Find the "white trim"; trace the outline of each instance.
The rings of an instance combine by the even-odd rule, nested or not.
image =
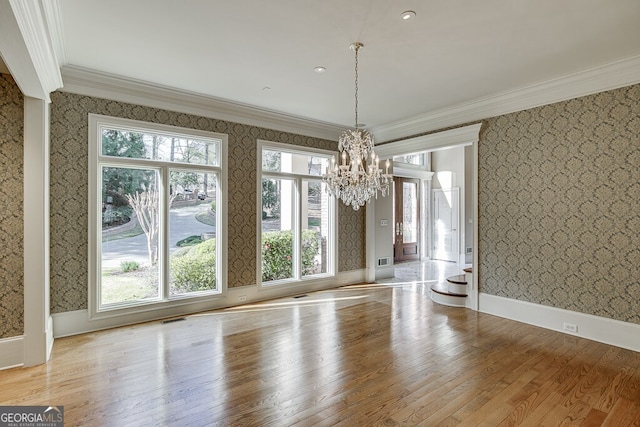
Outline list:
[[[53,338],[47,335],[50,315],[50,280],[49,265],[50,261],[49,240],[50,229],[49,198],[49,103],[41,99],[24,97],[24,194],[30,196],[24,198],[24,213],[23,217],[24,229],[23,249],[24,253],[24,366],[32,366],[44,363],[48,360],[48,350]]]
[[[478,239],[478,143],[482,123],[474,124],[431,134],[388,143],[376,147],[376,151],[381,158],[389,158],[410,153],[450,148],[450,147],[472,145],[473,149],[473,166],[472,187],[473,213],[473,227],[474,245],[477,245]],[[473,278],[465,304],[468,309],[477,310],[478,306],[478,250],[473,250],[473,266],[475,266]],[[432,255],[432,249],[423,252],[423,256],[427,254]],[[367,228],[367,234],[375,232]],[[427,196],[431,199],[431,193]],[[423,185],[427,183],[423,181]]]
[[[443,294],[430,290],[431,300],[439,304],[451,307],[466,308],[466,300],[468,300],[468,297],[463,297]]]
[[[469,295],[466,302],[468,308],[477,311],[479,310],[479,276],[480,270],[478,244],[479,246],[479,229],[478,225],[479,211],[479,202],[478,197],[479,193],[478,176],[478,167],[479,163],[478,148],[477,140],[473,145],[472,149],[473,153],[472,168],[472,211],[473,222],[472,227],[473,241],[472,264],[472,270]],[[467,272],[465,275],[470,276]]]
[[[481,98],[461,104],[405,119],[391,124],[380,126],[370,129],[371,133],[376,135],[377,140],[382,142],[456,125],[480,120],[566,100],[635,84],[640,82],[640,55],[547,81],[529,85],[513,90],[507,91]]]
[[[21,90],[25,95],[50,102],[49,94],[62,86],[62,79],[59,68],[50,39],[46,18],[41,1],[30,1],[8,0],[0,3],[0,48],[4,61],[19,85]]]
[[[375,276],[374,281],[377,280],[392,278],[394,277],[394,264],[389,264],[389,265],[381,267],[376,267],[375,270]]]
[[[418,169],[404,166],[407,165],[400,162],[393,162],[393,175],[395,176],[411,178],[417,178],[423,181],[429,181],[433,179],[434,172],[423,169]]]
[[[228,198],[225,193],[228,189],[228,135],[202,130],[141,121],[89,113],[88,118],[88,196],[89,210],[88,233],[88,311],[90,320],[95,321],[117,317],[127,318],[166,317],[163,313],[180,312],[185,309],[179,307],[208,307],[225,296],[227,280],[227,238]],[[128,164],[149,168],[166,170],[171,168],[182,169],[189,169],[200,172],[214,172],[220,174],[218,198],[222,195],[221,203],[217,202],[217,209],[222,225],[217,228],[217,243],[218,281],[220,288],[216,292],[196,293],[162,300],[146,301],[123,306],[118,308],[101,308],[97,290],[101,274],[100,268],[99,249],[101,242],[98,226],[101,214],[98,203],[98,198],[101,193],[98,176],[100,164],[107,161],[111,164]],[[219,142],[219,161],[218,166],[149,160],[147,159],[109,158],[100,155],[100,130],[103,126],[161,135],[200,139]],[[160,239],[167,231],[167,222],[164,221],[164,230],[160,230]],[[143,315],[149,312],[157,314]],[[168,259],[166,250],[164,257]]]
[[[375,231],[376,227],[376,206],[377,192],[375,197],[371,198],[366,204],[365,213],[365,267],[367,272],[366,277],[366,282],[372,282],[376,281],[378,269],[377,264],[376,241],[376,235]]]
[[[250,286],[237,287],[229,289],[224,297],[213,301],[192,304],[188,306],[171,307],[151,312],[137,313],[123,316],[93,320],[89,320],[88,309],[53,314],[53,335],[57,338],[127,325],[173,317],[181,316],[262,301],[296,295],[303,293],[337,288],[344,285],[360,283],[365,279],[366,269],[361,269],[340,273],[335,277],[318,280],[301,282],[285,287],[267,287],[261,289],[254,285]],[[245,298],[240,302],[241,297]]]
[[[406,153],[411,153],[429,151],[460,145],[469,145],[479,140],[479,132],[483,123],[478,123],[444,131],[379,145],[375,147],[376,152],[380,158],[391,158]]]
[[[329,204],[328,211],[330,215],[328,219],[329,234],[331,238],[327,243],[327,250],[330,255],[327,261],[327,273],[299,279],[283,280],[279,282],[270,282],[263,284],[261,279],[262,275],[261,263],[262,243],[262,207],[261,190],[263,177],[289,179],[295,180],[308,179],[322,181],[322,176],[301,174],[292,172],[262,171],[262,153],[264,149],[300,155],[316,155],[320,157],[324,157],[328,160],[335,155],[334,151],[310,147],[304,147],[286,143],[257,139],[256,182],[257,195],[256,202],[256,252],[257,256],[256,269],[256,284],[260,290],[282,287],[289,288],[311,281],[330,279],[334,280],[338,273],[337,258],[338,260],[337,248],[338,232],[337,234],[338,215],[337,200],[329,195],[328,200]],[[297,212],[295,228],[300,230],[301,212]],[[301,203],[300,197],[296,196],[296,203],[299,207]]]
[[[344,127],[330,123],[265,109],[224,99],[176,89],[76,66],[63,66],[62,71],[65,91],[73,93],[198,115],[245,124],[332,140],[337,140]],[[470,101],[465,103],[409,118],[393,123],[375,127],[370,130],[379,142],[383,142],[509,113],[630,85],[640,82],[640,55],[551,80],[533,84]]]
[[[41,2],[51,44],[56,60],[57,64],[62,65],[66,62],[62,14],[60,6],[59,0],[46,0]],[[60,83],[62,83],[62,79],[59,69],[58,74],[60,77]]]
[[[54,341],[53,328],[53,319],[51,315],[48,315],[47,319],[46,338],[47,342],[46,343],[46,360],[48,361],[50,358],[53,348]],[[49,310],[46,311],[49,312]]]
[[[16,367],[22,366],[24,362],[24,350],[23,335],[15,337],[0,339],[0,370],[8,369]]]
[[[336,141],[343,127],[328,123],[248,105],[224,99],[176,89],[166,86],[146,82],[75,66],[63,66],[62,73],[64,84],[63,91],[78,94],[185,113],[254,126]]]
[[[479,311],[489,314],[572,335],[640,352],[640,325],[558,308],[496,296],[480,292],[479,304]],[[565,322],[577,325],[577,333],[570,333],[562,329]]]

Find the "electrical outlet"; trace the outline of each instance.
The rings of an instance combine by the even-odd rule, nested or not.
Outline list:
[[[575,324],[568,323],[564,323],[563,326],[563,328],[564,330],[569,332],[576,333],[578,332],[578,326]]]
[[[245,295],[243,295],[239,297],[239,301],[241,302],[245,302],[247,300],[247,296]]]

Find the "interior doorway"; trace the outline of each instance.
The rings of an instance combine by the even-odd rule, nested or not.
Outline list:
[[[459,244],[459,188],[454,188],[450,189],[433,189],[433,259],[440,260],[458,262]]]
[[[421,259],[419,250],[420,242],[420,180],[413,178],[394,177],[394,263]]]
[[[465,213],[470,220],[461,224],[467,235],[473,236],[472,242],[478,242],[478,208],[477,204],[478,194],[478,141],[482,123],[469,125],[382,144],[376,146],[376,152],[381,159],[394,159],[393,166],[394,181],[399,176],[420,179],[423,203],[432,204],[432,181],[434,174],[430,168],[416,168],[401,162],[396,162],[395,158],[401,156],[406,157],[413,154],[429,152],[461,146],[470,146],[468,164],[464,164],[470,171],[464,186],[469,195],[460,201],[465,206]],[[395,223],[387,220],[394,218],[393,203],[394,197],[386,200],[379,197],[377,201],[372,200],[374,209],[366,209],[366,242],[367,264],[366,279],[373,282],[379,278],[385,278],[389,271],[388,265],[380,262],[383,258],[394,259],[396,232]],[[424,260],[433,260],[432,229],[428,224],[432,223],[433,209],[426,205],[421,214],[422,228],[422,247],[418,251]],[[469,290],[468,308],[478,310],[478,274],[473,274],[472,285]],[[476,270],[478,265],[478,251],[470,251],[469,263],[465,260],[465,264],[473,264]],[[454,188],[459,184],[452,182],[444,188]],[[386,140],[393,139],[391,134],[386,134]],[[416,263],[414,261],[403,265]]]

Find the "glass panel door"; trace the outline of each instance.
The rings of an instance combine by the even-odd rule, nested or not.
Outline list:
[[[420,227],[419,220],[420,216],[419,211],[419,189],[420,181],[417,179],[394,177],[395,193],[395,231],[394,261],[397,262],[419,259],[419,239]]]

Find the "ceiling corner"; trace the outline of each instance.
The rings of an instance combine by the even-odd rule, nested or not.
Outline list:
[[[0,52],[5,63],[24,95],[49,101],[49,94],[62,86],[62,79],[59,66],[52,44],[43,10],[47,1],[24,1],[10,0],[0,2]]]

